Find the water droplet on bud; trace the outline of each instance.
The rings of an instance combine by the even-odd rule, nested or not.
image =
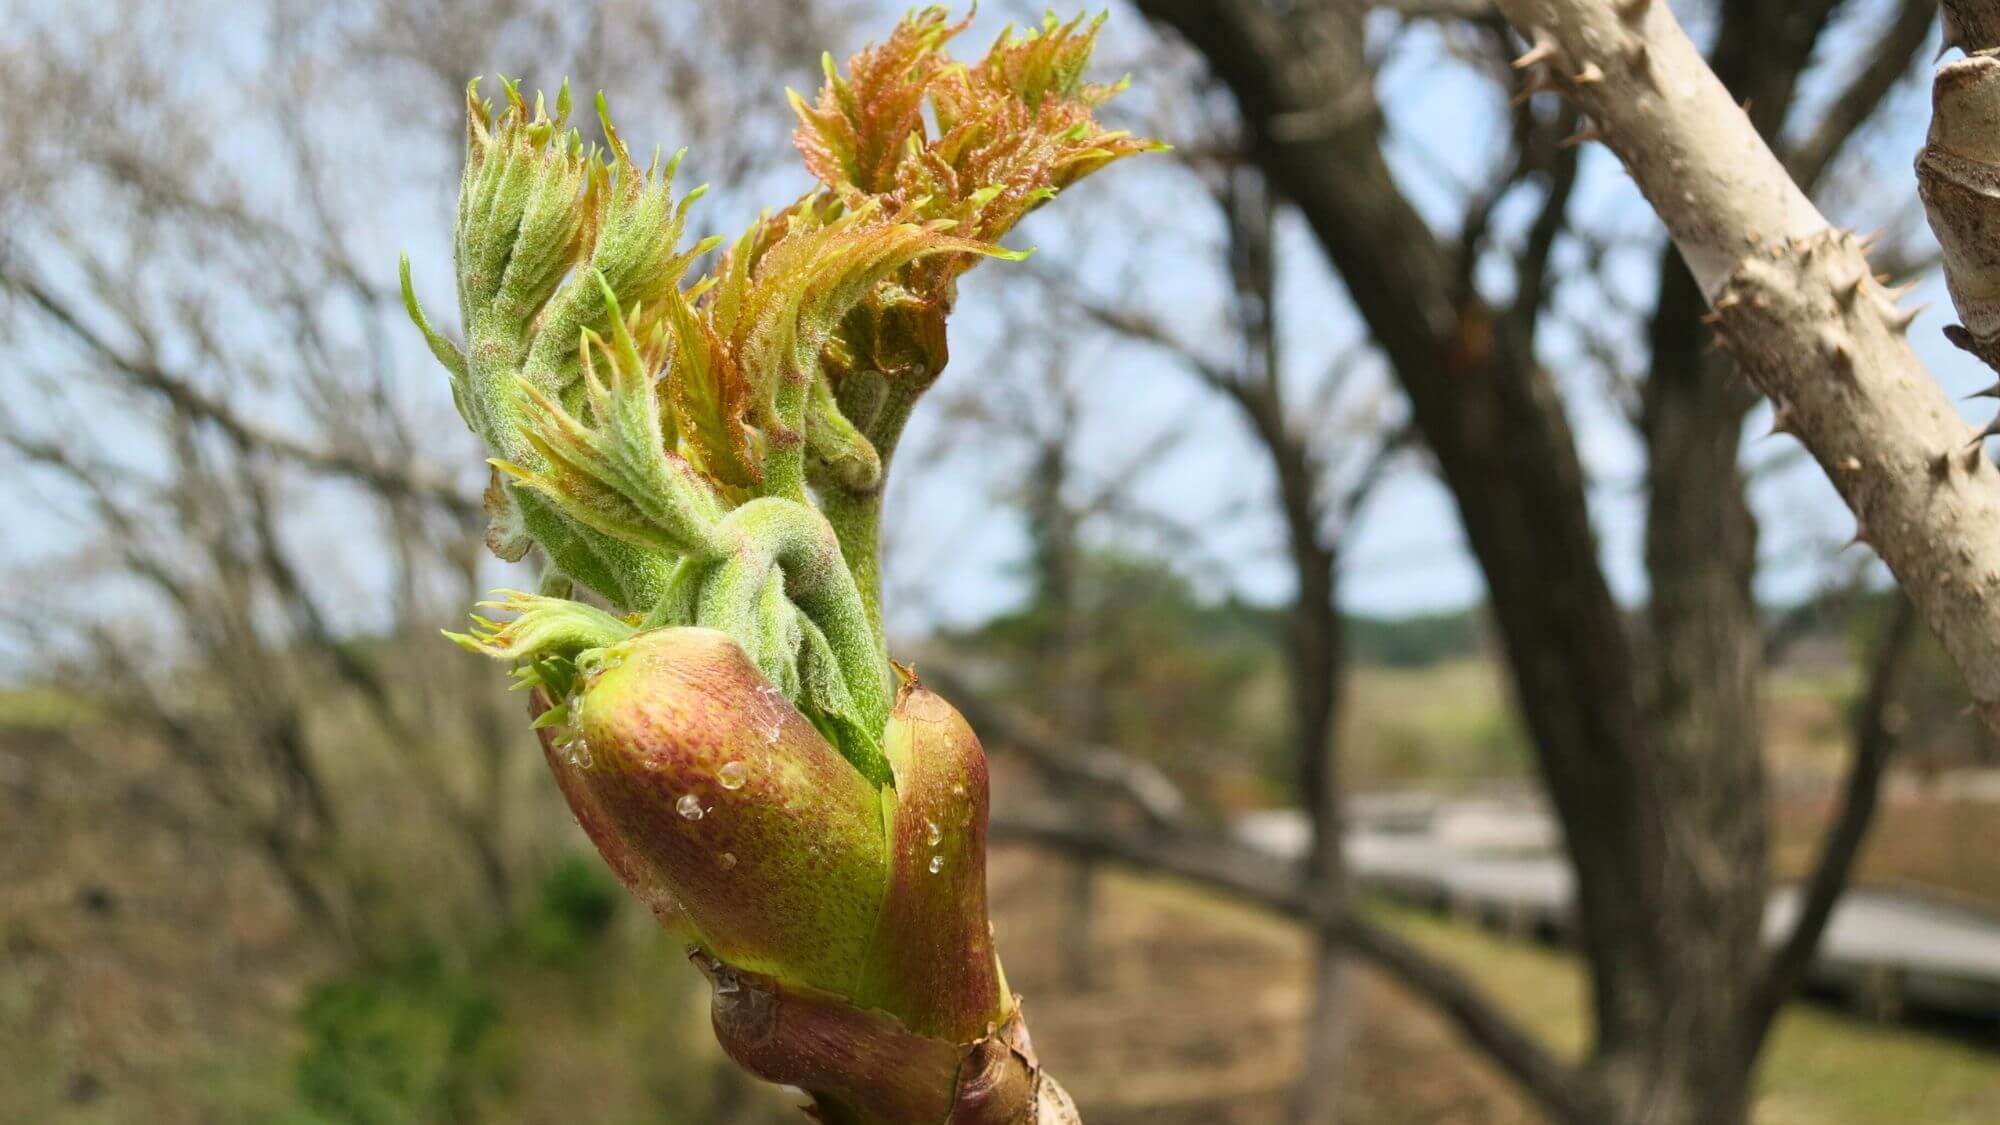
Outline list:
[[[926,821],[926,828],[927,842],[934,847],[940,843],[942,836],[941,827],[934,821]]]
[[[952,788],[952,792],[954,796],[962,799],[966,797],[968,793],[967,787],[963,784],[955,784]]]
[[[737,864],[737,859],[732,852],[722,852],[718,861],[721,867],[725,870],[732,870]]]
[[[691,821],[699,821],[705,813],[698,797],[691,793],[681,796],[676,803],[676,809],[680,816]]]
[[[944,864],[944,859],[942,855],[933,855],[929,862],[928,869],[931,874],[935,875],[941,871]]]
[[[760,726],[762,735],[767,742],[776,742],[782,731],[784,713],[790,706],[781,689],[766,683],[757,689],[762,711]]]
[[[748,771],[747,767],[740,761],[733,760],[723,764],[718,773],[718,780],[723,788],[731,791],[739,789],[746,783]]]

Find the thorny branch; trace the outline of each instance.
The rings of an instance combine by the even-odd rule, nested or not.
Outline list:
[[[2000,475],[1977,447],[1980,435],[1965,423],[1903,337],[1915,315],[1874,282],[1858,239],[1834,229],[1800,190],[1693,46],[1665,3],[1593,4],[1575,0],[1503,0],[1502,9],[1532,43],[1517,65],[1540,68],[1588,113],[1665,223],[1716,315],[1720,332],[1753,384],[1778,405],[1779,427],[1800,437],[1857,517],[1858,537],[1877,549],[1959,667],[1988,726],[2000,726],[2000,489]]]

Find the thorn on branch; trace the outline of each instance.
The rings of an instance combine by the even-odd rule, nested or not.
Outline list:
[[[1555,89],[1542,71],[1538,70],[1529,74],[1521,89],[1511,98],[1509,104],[1510,108],[1517,108],[1538,94]]]
[[[1993,398],[2000,399],[2000,381],[1992,385],[1973,392],[1963,397],[1968,399],[1977,398]]]
[[[1593,124],[1589,123],[1586,118],[1585,123],[1574,133],[1558,142],[1558,147],[1565,149],[1575,147],[1584,143],[1602,139],[1603,133]]]
[[[1927,302],[1904,309],[1893,309],[1886,318],[1890,328],[1898,334],[1906,333],[1917,318],[1930,307]]]
[[[1795,424],[1790,405],[1783,402],[1776,402],[1774,409],[1770,431],[1764,436],[1773,437],[1781,434],[1788,435],[1795,435]]]
[[[1604,79],[1604,73],[1595,62],[1586,62],[1579,72],[1572,79],[1573,84],[1583,86],[1601,83]]]
[[[1537,29],[1533,32],[1533,44],[1527,52],[1512,61],[1513,69],[1525,70],[1554,57],[1557,52],[1557,47],[1553,39],[1544,31]]]

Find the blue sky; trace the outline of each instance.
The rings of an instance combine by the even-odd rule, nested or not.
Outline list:
[[[1239,594],[1273,600],[1289,591],[1266,472],[1230,411],[1151,351],[1092,341],[1065,356],[1082,405],[1081,475],[1102,480],[1170,428],[1187,434],[1131,485],[1134,504],[1199,529],[1200,547]],[[1030,220],[1012,241],[1039,249],[1035,268],[1067,274],[1077,284],[1123,297],[1197,342],[1217,340],[1226,293],[1214,250],[1222,232],[1203,195],[1163,156],[1110,170]],[[975,620],[1006,607],[1021,593],[1016,568],[1025,547],[1018,518],[997,501],[1021,470],[1020,449],[1003,434],[952,431],[935,408],[921,415],[906,449],[946,448],[935,464],[902,463],[892,494],[892,590],[906,593],[893,620],[904,632]],[[383,284],[392,282],[397,252],[408,249],[432,315],[450,323],[449,212],[458,154],[445,142],[455,103],[409,105],[423,84],[338,72],[312,75],[323,91],[312,112],[335,160],[351,160],[356,173],[336,183],[336,203],[353,219],[347,243]],[[1445,56],[1441,37],[1427,29],[1402,36],[1380,79],[1392,160],[1410,196],[1443,228],[1454,224],[1459,189],[1484,177],[1498,153],[1502,92]],[[1483,596],[1448,497],[1414,460],[1376,495],[1350,549],[1344,599],[1356,611],[1397,614],[1461,607]],[[1598,480],[1591,496],[1608,568],[1621,597],[1643,599],[1641,452],[1606,389],[1560,332],[1548,332],[1542,353],[1563,384],[1586,464]],[[1784,438],[1747,447],[1760,472],[1753,499],[1765,519],[1763,595],[1782,602],[1804,596],[1845,560],[1833,553],[1853,522],[1814,467]],[[267,133],[230,113],[236,75],[266,63],[255,19],[200,20],[177,77],[213,116],[214,144],[256,197],[280,207],[298,190]],[[998,262],[968,277],[953,330],[953,363],[938,394],[963,396],[1032,376],[1049,333]],[[1294,218],[1283,224],[1280,325],[1288,380],[1304,399],[1329,360],[1361,337],[1340,285]],[[1910,164],[1929,115],[1924,88],[1913,82],[1859,145],[1850,181],[1866,188],[1834,208],[1835,219],[1867,230],[1887,222],[1915,196]],[[1582,225],[1630,238],[1609,283],[1631,300],[1645,302],[1660,232],[1644,202],[1605,149],[1589,148],[1571,211]],[[364,603],[381,576],[363,541],[352,535],[353,497],[320,489],[290,530],[300,548],[338,561],[343,604]],[[400,336],[397,396],[439,430],[438,452],[478,476],[478,458],[451,412],[441,376],[410,330]],[[1918,349],[1947,389],[1962,395],[1983,384],[1977,363],[1942,340],[1950,305],[1934,275],[1914,299],[1936,302],[1912,330]],[[678,138],[647,90],[610,90],[634,145],[692,143],[687,184],[705,174],[699,138]],[[1805,92],[1809,104],[1864,55],[1889,5],[1860,3],[1824,53],[1829,61]],[[0,565],[20,565],[73,547],[74,531],[30,501],[23,534],[0,546]],[[1107,78],[1140,58],[1152,36],[1136,13],[1117,6],[1101,53]],[[735,230],[755,212],[751,198],[718,194],[697,207],[691,235]],[[1393,408],[1394,391],[1378,368],[1355,382],[1346,406]],[[743,109],[749,126],[776,135],[786,119],[781,91],[772,89],[766,104]],[[770,176],[760,201],[779,204],[807,186],[803,171],[791,166]],[[960,50],[977,51],[1014,10],[988,3]],[[1497,228],[1517,231],[1539,200],[1524,190],[1502,207]],[[1559,299],[1580,317],[1603,312],[1603,295],[1574,284]],[[1161,111],[1141,72],[1127,112],[1142,119]],[[10,502],[46,494],[46,483],[16,478],[0,485]],[[136,434],[84,416],[110,446],[135,445]],[[279,423],[292,416],[284,402],[258,400],[254,407]],[[507,49],[515,64],[535,56],[530,35]],[[532,85],[562,77],[511,65]],[[1556,257],[1558,272],[1577,268],[1573,246]],[[1167,140],[1181,140],[1171,119],[1156,124]],[[806,88],[817,76],[804,69],[790,80]],[[494,581],[520,581],[495,563]],[[571,75],[582,91],[597,80]],[[1761,407],[1748,432],[1762,432]]]

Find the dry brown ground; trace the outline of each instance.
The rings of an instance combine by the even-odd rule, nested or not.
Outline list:
[[[197,825],[170,825],[134,812],[137,794],[95,792],[58,770],[24,769],[30,758],[0,753],[0,1122],[267,1122],[288,1095],[287,1061],[295,1035],[291,1014],[306,985],[326,968],[324,953],[302,935],[259,867]],[[991,862],[996,922],[1012,985],[1025,996],[1037,1042],[1095,1125],[1273,1125],[1284,1120],[1306,1011],[1306,945],[1300,934],[1265,917],[1170,884],[1108,870],[1099,876],[1088,980],[1071,980],[1061,957],[1070,920],[1063,860],[1005,848]],[[509,1015],[526,1038],[552,1031],[574,1051],[539,1050],[524,1067],[502,1122],[695,1122],[647,1092],[657,1060],[707,1047],[696,996],[663,1012],[670,984],[693,981],[671,950],[640,933],[607,963],[596,999],[559,994],[564,981],[513,982]],[[1768,1122],[1992,1121],[1973,1108],[2000,1096],[2000,1056],[1900,1032],[1860,1030],[1839,1016],[1811,1015],[1773,1057],[1776,1088],[1759,1113]],[[1364,975],[1360,993],[1361,1032],[1349,1082],[1354,1125],[1518,1124],[1537,1120],[1513,1089],[1424,1007],[1378,977]],[[1871,851],[1870,869],[1920,875],[1947,864],[1990,867],[1993,816],[1893,803]],[[1574,1046],[1573,996],[1550,1000],[1567,982],[1544,955],[1466,943],[1482,981],[1544,1032]],[[260,1058],[270,1069],[258,1089],[189,1097],[229,1057]],[[606,1044],[631,1041],[655,1064],[617,1063]],[[1912,1119],[1906,1109],[1928,1095],[1940,1111]]]
[[[1090,941],[1095,967],[1088,981],[1074,981],[1059,957],[1008,955],[1008,950],[1061,950],[1073,915],[1061,890],[1068,882],[1064,862],[1024,849],[1004,849],[992,857],[994,915],[1011,985],[1024,996],[1035,1040],[1092,1125],[1276,1125],[1282,1121],[1297,1071],[1307,1000],[1307,943],[1301,935],[1245,910],[1165,884],[1107,871],[1096,878],[1098,910]],[[1540,1120],[1496,1073],[1460,1046],[1435,1016],[1377,975],[1364,974],[1360,1004],[1364,1018],[1351,1074],[1354,1125],[1420,1125],[1427,1122],[1526,1123]]]

